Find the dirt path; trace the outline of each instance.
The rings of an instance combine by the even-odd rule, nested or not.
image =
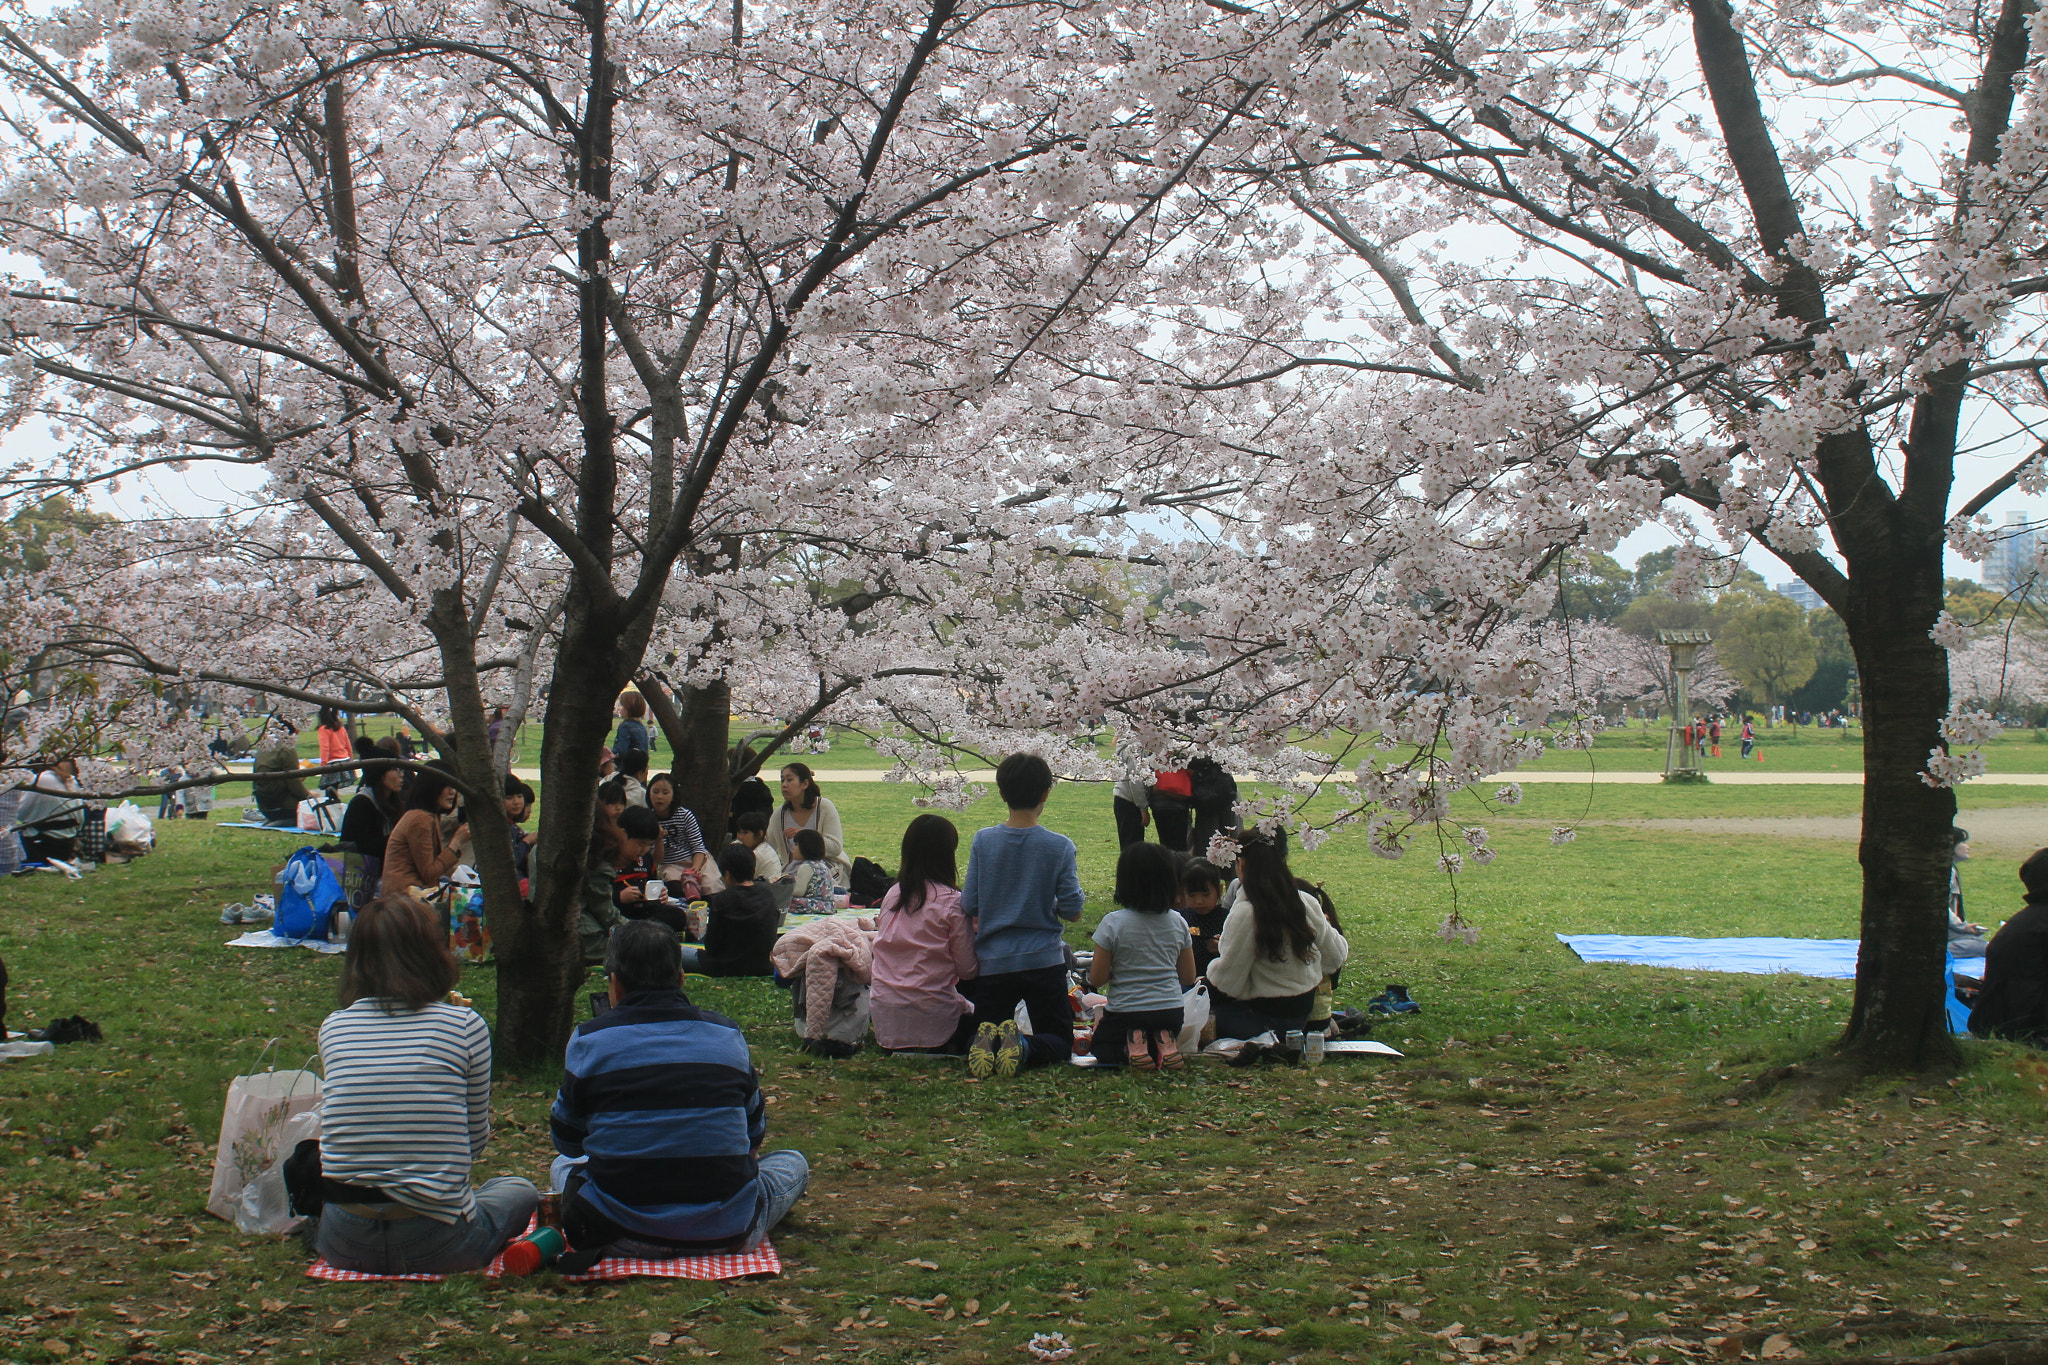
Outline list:
[[[1857,840],[1862,826],[1858,816],[1806,816],[1802,817],[1720,817],[1632,819],[1595,819],[1578,822],[1585,826],[1607,826],[1696,833],[1729,839],[1758,836],[1774,838]],[[1960,818],[1972,836],[1973,845],[1986,852],[2023,855],[2048,844],[2048,808],[2017,807],[1965,811]],[[1554,821],[1495,821],[1499,823],[1550,824]]]

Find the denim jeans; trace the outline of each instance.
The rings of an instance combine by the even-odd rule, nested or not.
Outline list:
[[[762,1199],[754,1219],[736,1250],[748,1253],[758,1248],[772,1229],[787,1215],[808,1188],[809,1162],[800,1152],[787,1150],[764,1153],[756,1164]],[[674,1248],[625,1238],[611,1244],[607,1254],[655,1259],[668,1259],[687,1254]],[[551,1165],[551,1179],[557,1193],[566,1188],[568,1178],[584,1159],[558,1156]]]
[[[510,1241],[524,1232],[538,1204],[539,1195],[532,1183],[514,1176],[491,1179],[476,1191],[473,1215],[449,1224],[425,1216],[388,1220],[367,1219],[331,1203],[325,1206],[318,1222],[317,1247],[322,1257],[333,1267],[372,1274],[459,1273],[483,1270]]]

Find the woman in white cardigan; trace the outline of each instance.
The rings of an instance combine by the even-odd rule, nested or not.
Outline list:
[[[795,853],[791,838],[798,829],[815,829],[825,841],[825,861],[832,865],[835,885],[844,890],[850,883],[851,864],[844,851],[841,820],[833,803],[821,794],[812,769],[800,762],[793,762],[781,768],[780,779],[783,803],[769,821],[768,841],[785,866],[802,859]]]
[[[1310,1017],[1319,985],[1346,962],[1350,948],[1343,934],[1328,922],[1314,896],[1300,891],[1288,866],[1285,831],[1247,831],[1244,836],[1237,866],[1239,890],[1221,931],[1219,953],[1206,972],[1219,1037],[1250,1038],[1270,1030],[1278,1036],[1302,1027]]]

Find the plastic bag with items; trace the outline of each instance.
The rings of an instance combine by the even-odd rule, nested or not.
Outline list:
[[[154,844],[153,821],[133,802],[123,802],[106,811],[106,830],[109,844],[115,851],[130,855],[149,852]]]

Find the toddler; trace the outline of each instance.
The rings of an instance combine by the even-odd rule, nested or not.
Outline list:
[[[831,865],[826,859],[826,846],[822,835],[816,829],[800,829],[793,834],[792,846],[799,859],[791,864],[787,877],[793,882],[794,890],[788,909],[791,914],[831,914],[834,909],[834,885]]]
[[[1223,902],[1225,879],[1220,869],[1203,859],[1193,859],[1181,867],[1178,915],[1189,925],[1197,973],[1205,973],[1218,954],[1223,926],[1228,916],[1228,908]]]

